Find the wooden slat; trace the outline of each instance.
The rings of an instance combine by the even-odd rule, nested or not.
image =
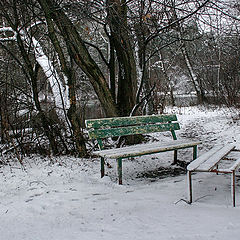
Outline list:
[[[120,158],[124,158],[128,157],[139,156],[147,154],[169,151],[182,148],[187,148],[195,146],[201,143],[202,142],[188,142],[181,140],[176,140],[174,141],[162,143],[156,142],[158,143],[141,144],[124,147],[115,149],[113,149],[98,151],[93,152],[93,154],[99,156],[107,158],[114,158],[112,159]]]
[[[176,115],[155,115],[151,116],[145,116],[125,117],[110,118],[94,119],[90,119],[85,121],[87,129],[88,128],[93,128],[97,129],[99,128],[127,126],[132,125],[146,124],[161,123],[166,122],[177,121],[177,119]]]
[[[227,145],[222,148],[214,154],[206,161],[199,165],[200,166],[195,169],[197,171],[211,171],[211,169],[213,169],[217,163],[235,147],[236,146],[232,144],[228,144],[230,145]]]
[[[143,134],[157,132],[170,131],[175,130],[179,130],[180,128],[179,124],[177,123],[168,123],[166,124],[164,123],[162,124],[147,125],[141,126],[135,126],[116,128],[104,129],[100,129],[94,130],[90,129],[88,133],[89,133],[89,137],[93,139],[103,138],[120,136],[124,136],[138,134]]]
[[[213,169],[209,172],[220,173],[228,174],[226,173],[231,173],[233,172],[228,169]]]
[[[234,162],[234,164],[228,169],[231,171],[233,171],[237,169],[240,165],[240,158],[238,159]]]
[[[217,146],[211,149],[207,152],[202,155],[195,160],[190,163],[187,167],[188,172],[189,171],[193,171],[201,164],[207,160],[214,154],[220,150],[223,146],[224,145],[220,145],[218,146]]]

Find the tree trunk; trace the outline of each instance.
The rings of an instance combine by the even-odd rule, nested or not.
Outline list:
[[[24,61],[26,65],[27,72],[28,72],[30,77],[34,103],[39,113],[39,116],[41,120],[42,126],[47,137],[49,141],[51,149],[55,155],[59,153],[53,132],[53,130],[44,112],[43,112],[39,102],[37,84],[37,76],[40,66],[37,62],[34,70],[29,57],[25,49],[21,38],[19,34],[17,36],[17,43],[18,45]]]
[[[116,104],[116,80],[115,63],[115,56],[114,41],[112,37],[110,35],[109,38],[109,72],[110,90],[114,101]]]
[[[125,0],[107,0],[108,22],[110,27],[111,35],[116,52],[118,63],[119,72],[118,77],[118,92],[117,101],[119,112],[121,116],[128,116],[131,112],[136,103],[137,79],[136,64],[133,50],[133,46],[131,44],[131,38],[128,32],[127,17],[127,8]]]
[[[174,92],[173,92],[174,90],[173,83],[169,77],[167,71],[167,70],[162,54],[161,50],[159,48],[159,56],[161,63],[161,69],[164,77],[167,83],[168,90],[170,91],[170,97],[172,106],[175,106]]]
[[[53,0],[38,0],[38,1],[42,8],[45,14],[50,16],[54,21],[58,27],[61,33],[68,48],[69,52],[71,56],[79,67],[83,70],[88,77],[98,97],[107,116],[109,117],[119,115],[111,93],[106,80],[103,74],[100,69],[96,63],[90,55],[86,47],[77,30],[71,21],[66,15],[60,7],[55,4]]]
[[[57,37],[54,30],[54,25],[49,15],[45,15],[47,22],[49,34],[49,36],[51,40],[58,55],[59,60],[61,67],[61,68],[67,79],[67,83],[69,91],[70,107],[67,112],[67,116],[71,124],[71,125],[76,146],[79,156],[83,157],[87,155],[87,151],[85,141],[83,134],[82,130],[81,132],[82,127],[80,123],[81,122],[77,112],[76,99],[76,79],[72,62],[71,61],[71,66],[68,66],[67,62]]]
[[[139,72],[140,78],[140,82],[136,102],[139,103],[140,101],[140,97],[141,93],[142,93],[144,97],[148,95],[149,95],[149,94],[151,90],[150,77],[151,68],[150,70],[150,59],[147,60],[147,55],[148,53],[147,48],[146,37],[149,33],[149,28],[142,18],[141,18],[140,22],[134,25],[137,38],[137,47],[138,65],[140,73]],[[145,113],[149,115],[153,114],[154,110],[154,105],[152,95],[151,93],[148,99],[145,100],[145,110],[144,108]],[[142,8],[141,15],[143,15],[143,9],[143,5]]]
[[[0,96],[0,116],[1,124],[0,128],[1,132],[0,137],[1,137],[1,141],[0,141],[2,144],[6,143],[6,139],[5,132],[7,131],[6,127],[7,119],[6,121],[5,111],[5,107],[2,106],[7,106],[5,100],[4,102],[4,98],[1,94]]]
[[[87,151],[85,141],[82,130],[83,128],[83,126],[81,126],[81,119],[77,112],[76,99],[76,80],[75,76],[73,72],[73,67],[71,70],[71,73],[68,79],[69,90],[70,106],[70,107],[67,114],[69,119],[70,120],[76,145],[77,151],[79,155],[79,156],[84,157],[87,155]]]
[[[189,54],[188,53],[186,45],[183,39],[182,27],[179,21],[176,25],[176,30],[178,34],[179,40],[181,45],[181,49],[189,74],[190,78],[192,82],[197,96],[198,102],[200,104],[202,104],[205,96],[204,95],[204,91],[198,80],[198,78],[195,73],[193,68],[192,65]],[[172,9],[175,20],[178,20],[178,17],[176,12],[175,9]]]
[[[38,63],[37,64],[34,76],[31,77],[32,85],[33,98],[37,111],[38,109],[38,114],[41,120],[42,126],[47,137],[49,141],[51,149],[54,155],[58,154],[59,153],[57,145],[54,134],[53,135],[53,130],[45,114],[42,109],[39,101],[37,85],[37,74],[38,70],[37,70],[40,66]]]
[[[189,74],[190,77],[192,82],[197,96],[198,102],[200,104],[202,104],[204,99],[204,92],[201,87],[198,81],[198,79],[195,73],[194,72],[190,59],[189,55],[187,51],[185,43],[181,40],[180,39],[180,41],[182,45],[182,53],[184,57],[185,61]],[[181,39],[181,37],[179,38]]]

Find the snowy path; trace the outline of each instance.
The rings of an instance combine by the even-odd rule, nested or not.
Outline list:
[[[89,177],[87,173],[80,173],[78,177],[75,170],[63,171],[57,168],[57,173],[48,174],[52,167],[48,167],[39,179],[35,178],[41,170],[33,168],[26,174],[15,170],[11,183],[4,183],[4,195],[1,190],[1,205],[0,209],[1,217],[0,232],[5,240],[36,239],[84,239],[157,239],[225,239],[229,236],[233,239],[239,239],[240,227],[239,218],[240,208],[232,208],[228,181],[224,181],[225,176],[207,176],[199,174],[193,177],[197,196],[203,198],[196,201],[193,205],[189,205],[182,201],[175,203],[182,198],[186,198],[186,189],[185,176],[169,178],[153,183],[140,182],[132,186],[120,186],[112,182],[108,177],[99,181],[98,174]],[[19,175],[23,176],[19,183]],[[206,189],[207,182],[211,183]],[[240,206],[240,201],[238,197],[238,206]],[[52,170],[56,172],[56,167]],[[211,195],[207,194],[212,191]]]
[[[115,169],[108,169],[109,176],[99,179],[99,160],[88,161],[71,158],[64,158],[53,159],[54,164],[50,164],[48,159],[44,161],[38,157],[26,159],[26,171],[17,168],[17,164],[0,168],[0,239],[7,240],[98,240],[122,240],[126,239],[133,240],[171,240],[205,240],[211,239],[224,240],[230,238],[234,240],[238,240],[240,233],[240,181],[238,181],[236,198],[237,204],[236,208],[231,207],[230,180],[229,176],[201,173],[193,175],[194,202],[191,206],[179,199],[187,199],[186,175],[157,179],[153,182],[147,178],[138,178],[137,173],[146,171],[167,163],[171,163],[172,154],[166,153],[159,155],[160,160],[143,158],[124,162],[124,186],[119,186],[114,179]],[[191,112],[191,115],[185,114],[179,116],[180,121],[182,121],[185,129],[197,123],[196,128],[201,129],[204,134],[192,137],[196,140],[201,140],[205,142],[199,153],[206,151],[212,144],[219,143],[223,141],[230,142],[234,131],[236,137],[240,132],[240,127],[231,123],[225,117],[215,118],[212,113],[206,114]],[[217,116],[222,116],[221,112],[213,112]],[[183,130],[180,137],[186,137]],[[211,141],[207,140],[209,135],[211,135]],[[185,153],[187,159],[189,153]]]

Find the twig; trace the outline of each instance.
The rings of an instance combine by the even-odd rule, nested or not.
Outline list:
[[[189,201],[185,199],[181,199],[179,200],[173,204],[177,204],[181,201],[182,201],[190,205],[191,205],[191,201],[190,203]]]
[[[209,196],[213,196],[211,195],[205,195],[203,196],[202,196],[196,199],[195,202],[196,202],[201,199]]]
[[[30,181],[30,186],[35,183],[40,184],[41,183],[45,185],[46,186],[48,185],[42,181],[32,181],[31,183]]]
[[[181,199],[177,201],[173,204],[177,204],[181,201],[182,201],[190,205],[191,205],[191,201],[190,203],[189,201],[185,199]],[[205,195],[200,197],[196,199],[195,198],[195,202],[196,202],[201,199],[212,195]]]

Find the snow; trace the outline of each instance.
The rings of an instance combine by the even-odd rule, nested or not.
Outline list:
[[[65,116],[65,109],[68,109],[70,106],[70,101],[68,98],[68,87],[66,84],[64,87],[60,77],[49,58],[48,57],[44,52],[42,47],[40,43],[37,39],[32,36],[30,40],[28,33],[21,29],[18,31],[20,32],[20,36],[24,42],[33,47],[36,59],[36,60],[42,68],[46,77],[47,77],[49,83],[51,88],[57,110],[57,114],[59,115],[59,119],[63,119],[63,116]],[[13,33],[13,37],[5,37],[1,38],[0,36],[0,41],[5,41],[5,40],[9,41],[11,40],[15,41],[16,39],[17,33],[10,27],[0,27],[0,33],[2,32],[6,32],[8,31]],[[40,22],[36,23],[35,23],[27,29],[27,31],[31,29],[33,27],[39,24]],[[64,79],[67,80],[66,76],[64,76]]]
[[[68,89],[65,90],[61,82],[61,80],[56,70],[52,64],[49,58],[45,55],[41,45],[40,44],[33,36],[31,40],[33,45],[36,57],[36,61],[39,63],[43,70],[48,80],[52,90],[53,96],[54,94],[55,103],[57,108],[63,109],[66,107],[62,106],[65,104],[68,109],[70,104],[68,98]]]
[[[13,36],[9,36],[3,35],[1,38],[0,36],[0,41],[15,41],[16,39],[16,34],[11,27],[2,27],[1,25],[0,29],[0,33],[8,33],[6,32],[10,33],[11,31],[12,35]]]
[[[144,173],[153,171],[159,167],[171,165],[173,157],[172,152],[167,152],[123,161],[123,186],[117,185],[115,161],[110,160],[109,162],[113,168],[107,168],[107,176],[101,179],[99,169],[99,159],[81,159],[70,157],[58,157],[44,158],[40,156],[31,156],[24,159],[25,164],[23,170],[15,160],[8,160],[10,164],[0,167],[0,215],[1,219],[0,230],[1,240],[40,240],[44,239],[61,240],[87,240],[94,239],[115,240],[134,239],[138,240],[171,239],[185,240],[228,239],[239,240],[240,228],[239,216],[240,212],[239,184],[237,181],[236,194],[236,208],[231,207],[230,175],[218,175],[210,173],[198,173],[193,175],[193,204],[186,204],[187,194],[186,174],[170,177],[144,177]],[[204,153],[213,146],[224,143],[238,143],[240,134],[239,119],[237,115],[237,110],[189,107],[178,109],[166,109],[170,113],[177,113],[182,128],[178,133],[179,139],[199,140],[203,142],[199,149],[199,155]],[[179,155],[179,159],[191,161],[192,150],[183,150]],[[169,138],[166,133],[152,135],[161,140]]]
[[[218,145],[212,148],[212,149],[208,151],[204,154],[203,154],[194,161],[190,163],[187,167],[188,172],[189,171],[192,171],[196,169],[197,168],[208,159],[210,159],[213,155],[214,157],[217,152],[218,154],[218,152],[224,145]],[[214,164],[210,166],[210,167],[214,165]],[[227,146],[228,146],[230,145],[225,145]]]

